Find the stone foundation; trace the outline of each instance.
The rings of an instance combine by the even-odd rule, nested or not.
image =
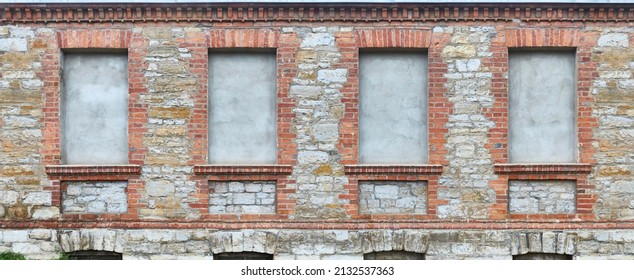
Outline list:
[[[214,254],[233,252],[254,252],[274,255],[274,259],[315,259],[360,260],[369,255],[382,255],[386,252],[393,256],[409,256],[414,252],[427,259],[498,259],[509,260],[516,256],[531,254],[548,254],[569,255],[576,259],[623,259],[634,260],[634,234],[626,230],[586,231],[535,231],[467,230],[461,231],[441,230],[268,230],[219,231],[202,229],[184,230],[145,229],[141,230],[109,229],[87,229],[75,230],[34,229],[30,230],[0,230],[0,251],[11,251],[24,254],[31,259],[52,259],[58,257],[60,253],[87,250],[109,251],[122,253],[124,259],[213,259]]]

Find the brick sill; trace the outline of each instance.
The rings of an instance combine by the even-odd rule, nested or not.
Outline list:
[[[197,175],[287,175],[292,173],[292,165],[194,165],[194,173]]]
[[[129,165],[49,165],[44,168],[48,176],[94,176],[113,175],[117,176],[124,175],[139,175],[141,172],[141,166],[128,164]]]
[[[576,163],[570,164],[565,164],[560,164],[494,164],[494,172],[498,174],[562,174],[560,173],[569,174],[586,174],[591,172],[592,168],[592,164],[580,164]]]
[[[344,168],[346,174],[376,175],[401,174],[426,175],[438,175],[442,173],[443,167],[442,165],[346,165]]]

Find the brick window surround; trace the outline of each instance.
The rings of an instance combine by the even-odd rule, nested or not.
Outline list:
[[[195,104],[192,124],[196,129],[190,130],[188,136],[192,139],[196,148],[192,152],[192,160],[190,164],[194,166],[194,179],[200,189],[209,189],[209,181],[276,181],[276,214],[240,214],[242,218],[247,217],[255,219],[270,219],[283,218],[292,213],[295,204],[293,199],[289,199],[288,194],[294,191],[285,187],[289,181],[286,177],[291,173],[294,162],[295,146],[293,142],[294,135],[291,131],[291,121],[294,115],[291,110],[294,105],[294,100],[287,96],[289,86],[293,73],[286,70],[295,66],[288,60],[294,56],[294,45],[276,29],[216,29],[209,32],[207,46],[212,52],[213,49],[248,48],[254,49],[263,48],[276,50],[277,78],[277,92],[276,96],[277,112],[277,155],[276,164],[264,165],[236,165],[208,164],[208,111],[207,70],[199,75],[199,83],[204,86],[205,92],[198,95]],[[203,212],[203,218],[214,219],[235,219],[239,214],[210,214]],[[203,69],[208,69],[208,53],[204,53],[205,57],[200,59],[200,63],[204,64]]]
[[[539,164],[509,163],[507,150],[508,144],[508,110],[507,81],[506,77],[500,80],[503,86],[495,92],[497,113],[493,117],[498,128],[490,136],[498,148],[493,149],[494,153],[494,170],[499,179],[492,182],[497,194],[496,204],[499,206],[508,205],[508,180],[576,180],[576,214],[511,214],[501,211],[500,213],[512,219],[594,219],[592,205],[597,201],[597,195],[593,193],[594,186],[589,183],[588,175],[591,171],[594,160],[592,156],[594,152],[592,130],[599,125],[597,119],[591,115],[592,110],[591,105],[594,99],[590,92],[592,77],[596,75],[596,64],[590,60],[592,48],[597,38],[576,29],[568,29],[520,28],[518,29],[507,29],[504,34],[506,38],[505,45],[499,48],[505,58],[499,61],[502,67],[508,70],[508,48],[529,49],[544,48],[548,49],[565,48],[576,48],[577,93],[576,118],[577,123],[578,163],[547,164]]]
[[[130,50],[131,30],[104,29],[76,30],[57,31],[55,41],[57,47],[48,49],[43,64],[45,75],[43,116],[41,121],[46,125],[43,131],[43,150],[45,169],[48,176],[51,181],[51,186],[44,188],[52,192],[52,205],[61,207],[61,194],[63,181],[128,181],[128,190],[140,187],[139,177],[142,163],[138,154],[138,148],[132,143],[140,143],[141,135],[135,128],[140,126],[143,121],[135,117],[133,113],[135,109],[133,105],[138,97],[134,93],[139,84],[134,73],[138,63],[134,64],[134,54],[129,53],[128,60],[129,67],[128,76],[129,99],[128,108],[129,113],[128,126],[128,141],[129,149],[128,156],[129,164],[105,165],[62,165],[60,148],[61,144],[60,105],[61,58],[63,50],[84,50],[89,51],[93,49],[121,49]],[[65,214],[64,218],[92,219],[97,218],[126,218],[129,214]]]
[[[375,28],[371,29],[357,29],[352,36],[347,37],[343,35],[337,38],[337,44],[341,52],[349,56],[349,61],[346,67],[356,69],[349,72],[348,82],[344,87],[344,100],[346,104],[345,115],[341,122],[339,149],[343,157],[342,162],[345,166],[345,172],[349,179],[349,183],[346,187],[350,194],[350,200],[355,202],[347,211],[354,218],[363,219],[435,219],[436,208],[442,202],[437,199],[438,182],[439,176],[442,172],[442,164],[444,159],[445,125],[449,111],[434,106],[444,104],[442,80],[437,78],[442,77],[441,50],[435,48],[432,44],[432,31],[415,29],[385,29]],[[359,123],[358,71],[359,55],[359,49],[371,49],[373,48],[389,48],[394,50],[421,49],[428,50],[428,152],[428,163],[412,165],[359,165],[358,147]],[[426,181],[428,185],[427,209],[426,214],[359,214],[359,181]]]

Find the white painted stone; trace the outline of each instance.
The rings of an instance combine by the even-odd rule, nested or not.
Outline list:
[[[345,83],[347,80],[347,69],[335,69],[333,70],[319,70],[318,73],[318,78],[317,76],[318,81],[326,84],[335,83]]]
[[[302,41],[300,46],[303,48],[327,47],[334,47],[334,45],[335,39],[333,35],[329,33],[309,33]]]
[[[624,33],[607,33],[609,34],[604,34],[599,38],[597,42],[598,46],[603,47],[629,47],[628,34]]]
[[[50,192],[31,192],[26,195],[26,196],[23,201],[24,204],[39,205],[50,205],[52,197]]]
[[[24,52],[28,50],[27,40],[23,38],[2,38],[4,39],[0,39],[0,51],[9,52]]]

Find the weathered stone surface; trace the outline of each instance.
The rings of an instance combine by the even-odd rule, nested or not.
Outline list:
[[[127,210],[127,193],[126,195],[127,182],[67,182],[67,191],[62,194],[62,211],[66,213],[125,213]],[[38,214],[42,218],[46,216],[55,215],[54,210],[43,210]]]
[[[497,30],[489,26],[481,27],[454,27],[451,34],[452,42],[444,47],[442,53],[443,61],[448,64],[447,79],[445,86],[447,90],[445,97],[452,103],[453,109],[445,126],[448,130],[445,158],[449,164],[443,171],[439,184],[448,187],[439,189],[437,198],[449,201],[446,205],[440,205],[437,209],[437,215],[442,218],[463,218],[467,217],[484,219],[489,215],[486,207],[495,201],[495,192],[489,188],[489,181],[497,178],[493,171],[491,152],[482,146],[488,141],[486,132],[494,127],[494,123],[484,115],[482,111],[493,107],[493,96],[491,90],[492,83],[490,70],[482,66],[482,61],[492,56],[490,51],[492,40],[497,34]],[[443,32],[448,30],[437,30]]]
[[[573,181],[525,181],[511,180],[509,183],[509,205],[511,213],[540,214],[546,214],[565,213],[570,214],[575,212],[576,199],[576,183]]]
[[[245,213],[260,214],[275,213],[275,190],[276,186],[275,181],[242,181],[238,182],[212,182],[210,185],[210,194],[209,213],[233,213],[238,214]]]
[[[0,51],[4,51],[9,52],[13,51],[18,52],[22,52],[27,51],[27,40],[23,38],[3,38],[1,39],[0,40]]]
[[[359,209],[361,213],[378,214],[378,213],[401,214],[407,213],[422,214],[426,214],[427,186],[426,182],[370,181],[359,182],[360,197],[359,200]]]
[[[606,33],[608,34],[604,34],[599,37],[597,44],[601,47],[628,47],[629,45],[628,34],[624,33]]]

